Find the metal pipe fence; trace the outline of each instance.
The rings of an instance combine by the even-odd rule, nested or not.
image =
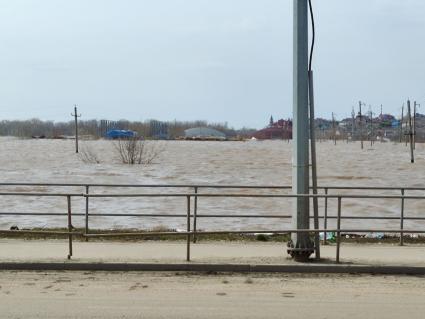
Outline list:
[[[350,187],[334,186],[318,187],[325,194],[296,194],[220,193],[199,193],[200,189],[217,189],[286,190],[292,188],[288,186],[260,186],[216,185],[146,185],[108,184],[20,183],[0,183],[0,186],[37,186],[60,187],[84,187],[84,192],[80,193],[18,192],[0,192],[0,196],[62,197],[67,199],[67,213],[33,213],[11,212],[0,212],[0,216],[14,215],[19,216],[59,216],[66,215],[68,232],[52,231],[32,231],[0,230],[0,233],[6,234],[10,233],[56,235],[68,235],[68,258],[71,258],[73,253],[72,246],[74,235],[82,236],[86,239],[98,237],[149,236],[163,235],[178,236],[186,236],[186,260],[190,261],[190,247],[191,241],[196,242],[198,236],[213,234],[262,234],[266,233],[281,234],[299,233],[306,232],[313,234],[324,233],[324,244],[327,244],[327,233],[332,232],[336,233],[336,262],[340,262],[341,233],[373,233],[378,232],[400,234],[400,245],[403,245],[403,238],[405,234],[425,234],[425,230],[410,230],[404,229],[404,220],[425,220],[425,217],[405,217],[405,201],[410,199],[425,200],[425,195],[406,195],[406,190],[415,191],[425,191],[425,187]],[[303,197],[324,199],[324,213],[318,217],[323,220],[324,225],[323,229],[298,230],[294,229],[278,230],[252,230],[246,231],[242,230],[234,231],[227,230],[219,231],[198,231],[197,222],[199,218],[256,218],[289,219],[292,215],[254,215],[234,214],[230,215],[220,214],[198,214],[198,201],[201,197],[224,198],[296,198]],[[89,200],[99,198],[126,198],[125,197],[146,198],[168,198],[173,197],[186,199],[186,214],[111,214],[89,213]],[[186,219],[186,232],[143,232],[92,234],[89,231],[89,216],[150,217],[171,218],[178,217]],[[401,199],[400,217],[384,216],[342,216],[342,200],[347,198],[356,199]],[[400,229],[341,229],[341,223],[343,219],[396,220],[400,219]],[[111,193],[103,194],[88,192],[96,187],[115,188],[186,188],[193,189],[194,193]],[[372,195],[350,194],[329,194],[329,190],[381,190],[400,191],[402,195]],[[77,213],[72,211],[71,202],[74,197],[85,198],[85,213]],[[85,222],[84,232],[78,232],[73,229],[72,222],[72,216],[84,216]],[[328,199],[337,199],[337,213],[334,217],[328,215]],[[327,229],[328,219],[336,219],[337,225],[336,229]],[[191,205],[192,198],[194,203],[192,212]]]

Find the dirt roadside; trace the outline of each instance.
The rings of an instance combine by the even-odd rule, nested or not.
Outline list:
[[[422,318],[425,311],[425,277],[393,276],[315,275],[244,275],[214,274],[208,275],[165,273],[149,273],[65,272],[4,272],[0,273],[0,312],[2,318],[308,318],[313,314],[317,318]]]

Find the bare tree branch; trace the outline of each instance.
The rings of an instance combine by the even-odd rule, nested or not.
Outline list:
[[[163,149],[158,143],[149,142],[142,139],[138,137],[132,137],[134,138],[122,139],[113,142],[115,148],[122,163],[131,165],[136,164],[140,164],[147,165],[152,164],[155,159],[162,153]]]

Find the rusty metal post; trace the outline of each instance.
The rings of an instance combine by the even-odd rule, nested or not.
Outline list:
[[[400,222],[400,229],[403,230],[404,228],[404,197],[402,197],[401,200],[401,205]],[[400,243],[399,241],[400,246],[402,246],[404,245],[404,241],[403,237],[404,233],[402,231],[400,234]],[[405,194],[405,190],[403,189],[401,189],[401,195],[404,196]]]
[[[337,239],[336,258],[336,263],[339,263],[340,261],[340,254],[341,236],[341,230],[340,232],[341,226],[341,197],[338,197],[338,207],[337,226]]]
[[[327,223],[328,207],[328,198],[326,197],[323,199],[325,200],[324,213],[324,228],[326,231],[327,227]],[[327,233],[325,230],[324,235],[324,245],[327,245]],[[325,195],[328,195],[328,188],[325,188]]]
[[[198,192],[198,187],[196,186],[195,185],[194,190],[195,194],[194,200],[194,204],[193,227],[193,233],[194,231],[193,238],[193,243],[196,243],[197,239],[196,237],[197,225],[197,210],[198,196],[196,196],[196,195]]]
[[[188,231],[187,238],[187,246],[186,257],[186,261],[190,261],[190,243],[191,239],[190,232],[190,200],[191,198],[189,194],[187,197],[187,233]]]
[[[85,205],[86,205],[85,210],[85,234],[87,235],[89,232],[89,198],[90,197],[86,196],[86,200]],[[89,195],[89,185],[86,185],[85,190],[86,188],[86,195]],[[85,241],[88,242],[89,238],[87,237],[85,237]]]
[[[67,209],[68,225],[68,229],[69,235],[68,234],[69,247],[69,252],[67,258],[70,259],[71,259],[72,255],[73,255],[72,242],[73,237],[71,233],[72,231],[73,226],[72,225],[72,220],[71,213],[72,215],[71,208],[71,196],[68,195],[67,198]]]

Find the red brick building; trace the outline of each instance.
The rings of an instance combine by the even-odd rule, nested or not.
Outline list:
[[[285,120],[281,119],[276,122],[273,121],[273,117],[271,117],[269,125],[265,128],[261,130],[255,132],[252,137],[263,140],[268,139],[292,139],[292,119]]]

